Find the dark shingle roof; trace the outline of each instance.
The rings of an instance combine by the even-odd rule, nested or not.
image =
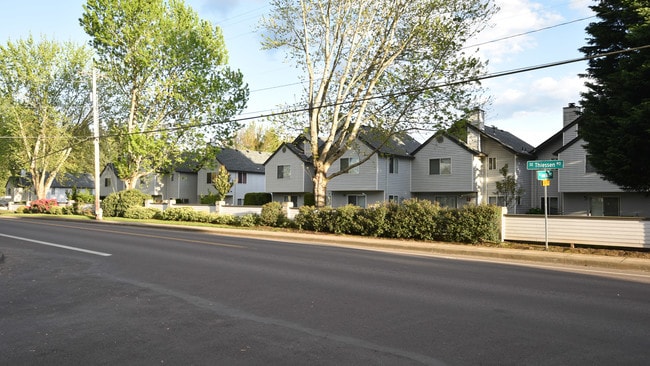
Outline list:
[[[532,156],[533,146],[524,141],[507,131],[501,130],[494,126],[487,126],[482,130],[472,125],[468,125],[468,127],[476,130],[494,140],[513,152],[513,153],[528,156]]]
[[[362,126],[358,136],[359,138],[373,149],[378,149],[379,153],[389,155],[404,157],[412,157],[412,155],[420,145],[420,143],[405,132],[402,132],[391,135],[386,142],[386,135],[380,131],[366,126]]]
[[[222,148],[217,155],[217,160],[220,164],[224,165],[227,170],[232,172],[237,171],[252,173],[257,173],[264,174],[265,171],[264,166],[264,162],[269,158],[270,154],[265,152],[261,152],[244,150],[240,150],[229,148]]]
[[[66,173],[60,174],[52,181],[51,188],[73,188],[71,187],[94,189],[94,179],[92,175],[87,173],[76,174],[70,173]],[[16,186],[27,187],[32,186],[31,179],[31,174],[27,173],[25,177],[15,176],[10,178]]]

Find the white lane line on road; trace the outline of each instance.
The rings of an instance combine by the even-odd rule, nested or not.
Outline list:
[[[43,245],[55,247],[70,250],[82,252],[95,255],[102,256],[111,256],[112,254],[94,251],[80,248],[63,245],[51,243],[43,241],[14,236],[0,233],[0,236],[14,239],[18,240],[31,242]]]

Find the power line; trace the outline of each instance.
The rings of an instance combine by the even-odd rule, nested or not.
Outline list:
[[[597,16],[593,16],[585,17],[564,22],[545,27],[540,28],[525,32],[515,34],[491,40],[462,47],[461,49],[466,49],[485,45],[495,43],[506,40],[520,37],[563,26],[583,21],[594,18]],[[271,90],[300,85],[304,84],[304,82],[296,82],[292,83],[256,89],[250,91],[250,93],[253,93]],[[249,32],[249,34],[254,32]]]
[[[421,88],[416,88],[398,92],[381,94],[349,101],[331,103],[322,105],[314,108],[326,108],[359,102],[419,93],[438,88],[446,87],[502,77],[521,73],[534,71],[604,57],[642,50],[650,48],[650,44],[642,46],[577,58],[509,70],[486,74],[477,77],[447,82]],[[140,134],[150,134],[175,131],[182,131],[194,128],[206,127],[216,124],[212,122],[188,126],[170,127],[137,132],[110,134],[101,136],[102,138],[126,136]],[[293,109],[248,117],[242,117],[230,119],[231,122],[241,122],[270,117],[306,112],[313,108],[307,107],[302,107]],[[93,137],[77,139],[79,143],[90,141]]]
[[[476,47],[497,42],[519,37],[555,28],[586,20],[597,17],[595,15],[574,20],[561,23],[533,30],[499,38],[492,40],[470,45],[463,47],[463,49]]]

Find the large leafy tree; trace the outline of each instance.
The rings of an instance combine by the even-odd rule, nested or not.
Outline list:
[[[586,75],[589,79],[587,83],[588,91],[582,95],[583,116],[580,126],[580,134],[587,143],[586,148],[591,164],[603,177],[627,190],[646,192],[650,192],[650,165],[647,160],[650,154],[650,49],[646,48],[590,59]],[[592,7],[600,20],[589,25],[586,29],[589,35],[587,45],[579,49],[588,57],[650,45],[650,7],[646,1],[634,0],[602,0]]]
[[[133,188],[141,177],[176,164],[182,164],[184,156],[203,156],[207,162],[214,156],[213,142],[229,140],[239,125],[231,119],[244,108],[248,97],[248,88],[243,82],[242,74],[227,67],[227,53],[220,29],[203,20],[181,0],[87,0],[80,23],[92,38],[91,43],[96,52],[96,64],[102,74],[103,82],[112,111],[104,117],[113,140],[112,149],[116,154],[114,161],[119,177],[125,181],[127,188]],[[191,149],[202,154],[190,154]]]
[[[273,152],[279,148],[282,143],[289,140],[286,136],[282,136],[282,130],[275,127],[266,127],[262,124],[252,122],[238,132],[233,141],[234,147],[241,150],[249,150],[256,151]]]
[[[92,149],[89,143],[91,112],[89,77],[91,50],[68,42],[63,44],[45,39],[36,41],[31,37],[8,43],[0,48],[0,137],[0,168],[16,175],[21,171],[27,171],[38,199],[44,199],[54,179],[63,172],[84,170],[83,164]]]
[[[474,84],[456,82],[476,78],[483,70],[483,63],[463,48],[465,41],[482,29],[495,9],[487,0],[272,0],[272,14],[261,22],[265,32],[263,44],[267,49],[285,48],[288,56],[303,72],[306,87],[305,96],[307,125],[306,134],[310,146],[315,172],[313,177],[316,206],[324,206],[328,181],[365,162],[372,154],[365,155],[342,171],[329,168],[352,146],[363,125],[373,127],[382,134],[385,143],[393,136],[412,130],[436,130],[448,121],[455,120],[457,113],[474,104],[472,100]]]

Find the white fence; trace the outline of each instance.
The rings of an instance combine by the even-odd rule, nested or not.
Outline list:
[[[650,219],[641,218],[567,216],[548,216],[548,243],[582,244],[634,248],[650,248]],[[545,242],[545,220],[543,215],[507,215],[502,216],[502,239],[508,241]]]
[[[249,214],[261,214],[262,206],[233,206],[227,205],[223,202],[218,202],[214,205],[197,205],[177,204],[171,203],[155,203],[147,202],[145,206],[159,209],[163,211],[172,207],[189,207],[196,211],[201,211],[210,213],[214,213],[226,215],[241,216]],[[282,204],[283,213],[290,219],[293,219],[299,212],[298,208],[291,207],[292,203],[290,202],[286,202]]]

